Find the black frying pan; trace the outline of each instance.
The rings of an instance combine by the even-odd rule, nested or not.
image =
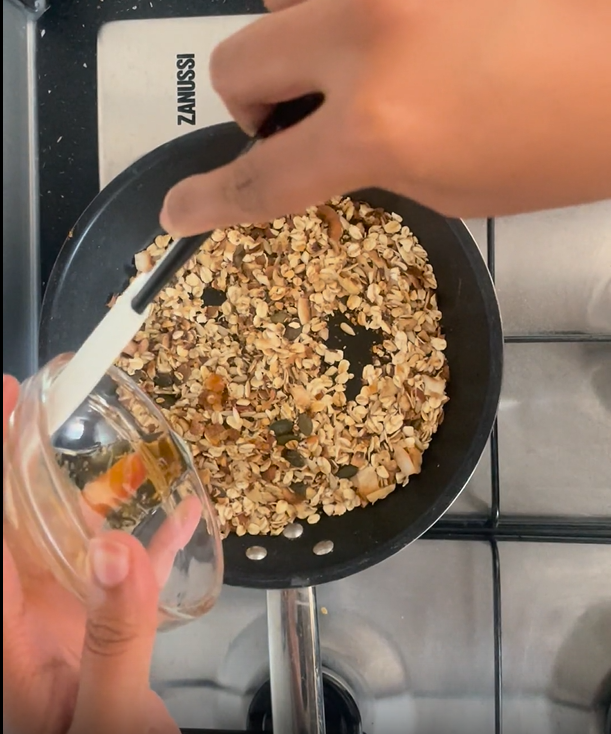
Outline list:
[[[351,194],[356,198],[401,215],[426,249],[438,280],[438,294],[451,374],[445,420],[424,456],[422,473],[377,504],[336,517],[323,516],[318,525],[305,525],[301,538],[231,536],[224,541],[226,584],[264,588],[310,586],[347,576],[385,559],[421,535],[446,511],[468,481],[484,448],[494,420],[500,394],[503,343],[498,306],[489,274],[473,239],[461,222],[447,219],[400,196],[381,190],[368,190]],[[159,232],[158,216],[165,193],[174,183],[193,174],[210,170],[233,160],[244,147],[247,138],[231,123],[193,132],[156,149],[128,168],[100,193],[76,223],[56,261],[43,301],[40,341],[41,358],[44,363],[59,353],[75,351],[105,314],[109,295],[121,291],[132,272],[133,254],[149,245]],[[268,552],[265,560],[249,561],[245,551],[253,544],[264,546]],[[321,557],[313,553],[314,544],[329,539],[334,542],[334,551]],[[367,344],[363,343],[359,358],[361,368],[367,362]]]

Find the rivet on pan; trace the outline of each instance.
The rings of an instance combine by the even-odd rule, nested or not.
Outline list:
[[[246,551],[246,555],[250,560],[257,561],[263,560],[267,555],[267,551],[264,547],[260,546],[250,546]]]
[[[334,543],[330,540],[325,540],[317,543],[313,548],[313,553],[320,556],[325,555],[332,552],[334,548]]]
[[[300,537],[303,533],[304,529],[302,525],[298,523],[291,523],[284,528],[283,533],[284,537],[291,539],[296,539]]]

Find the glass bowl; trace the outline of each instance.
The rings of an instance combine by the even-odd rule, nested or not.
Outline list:
[[[158,408],[125,373],[113,366],[72,417],[51,437],[46,412],[46,397],[53,381],[71,357],[62,354],[21,385],[19,400],[4,438],[4,535],[15,555],[50,570],[61,584],[84,602],[87,587],[86,562],[89,541],[104,530],[119,529],[137,537],[148,551],[160,584],[159,627],[163,629],[195,619],[211,609],[222,586],[223,558],[216,512],[194,466],[188,448],[172,430]]]

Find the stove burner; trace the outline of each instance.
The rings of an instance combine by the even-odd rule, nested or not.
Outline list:
[[[333,734],[363,734],[361,726],[361,717],[355,701],[348,691],[336,681],[324,675],[323,684],[326,730]],[[271,696],[270,685],[269,681],[262,685],[255,695],[249,709],[247,732],[256,732],[269,733],[273,732],[273,726],[271,710]]]

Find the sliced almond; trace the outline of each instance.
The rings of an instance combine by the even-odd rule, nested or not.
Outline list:
[[[297,307],[299,320],[302,325],[309,323],[310,319],[310,305],[309,300],[305,295],[299,298]]]

